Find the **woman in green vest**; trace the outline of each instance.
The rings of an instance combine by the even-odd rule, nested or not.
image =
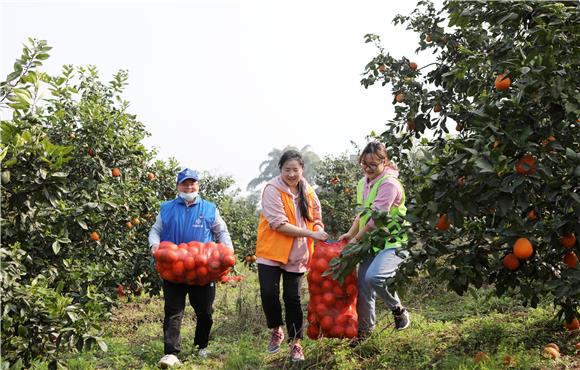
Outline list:
[[[399,237],[394,240],[390,239],[386,241],[384,245],[372,246],[373,254],[366,256],[359,265],[358,276],[358,292],[357,308],[359,324],[359,339],[364,339],[374,330],[376,322],[375,305],[375,298],[377,294],[393,312],[396,329],[401,330],[407,328],[410,324],[409,312],[402,304],[396,292],[389,291],[387,284],[387,279],[392,278],[395,274],[402,259],[394,251],[406,243],[406,237]],[[359,160],[364,176],[359,182],[357,188],[357,203],[361,206],[379,211],[388,211],[393,215],[398,214],[404,216],[406,212],[404,188],[397,178],[399,173],[397,167],[389,161],[384,143],[376,142],[371,142],[362,151]],[[368,214],[361,213],[356,216],[352,225],[348,232],[340,236],[339,240],[347,239],[349,243],[358,243],[361,238],[375,227],[374,223]],[[390,225],[396,227],[401,225]]]

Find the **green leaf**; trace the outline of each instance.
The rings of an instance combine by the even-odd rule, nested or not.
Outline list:
[[[481,171],[479,172],[486,173],[493,173],[495,172],[490,162],[483,158],[478,158],[475,163],[475,164]]]
[[[57,255],[59,253],[60,249],[61,249],[60,244],[58,241],[54,241],[52,244],[52,249],[55,255]]]
[[[78,225],[83,229],[86,230],[88,230],[88,226],[87,226],[86,222],[85,222],[82,220],[77,220]]]
[[[103,352],[107,352],[108,351],[108,347],[106,343],[103,339],[99,337],[95,337],[95,339],[99,347]]]

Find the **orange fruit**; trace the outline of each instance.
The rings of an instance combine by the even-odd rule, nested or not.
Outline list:
[[[378,70],[380,73],[384,73],[386,69],[386,65],[385,64],[381,64],[378,68]]]
[[[438,221],[436,225],[436,228],[441,231],[445,231],[446,230],[450,227],[450,223],[449,219],[446,214],[444,214],[444,213],[440,215]]]
[[[251,263],[255,262],[256,260],[257,259],[255,255],[249,255],[245,257],[246,262]]]
[[[90,239],[94,241],[99,241],[100,239],[100,238],[99,234],[95,231],[94,231],[90,233]]]
[[[409,66],[411,70],[416,70],[418,66],[417,63],[413,62],[411,62],[410,61]]]
[[[124,286],[120,284],[119,283],[116,287],[116,292],[118,297],[122,297],[126,295],[125,294]]]
[[[474,362],[477,363],[484,362],[489,360],[489,356],[484,352],[478,351],[474,356]]]
[[[318,326],[314,325],[309,325],[307,331],[307,336],[311,339],[315,340],[316,339],[320,336],[320,329]]]
[[[577,318],[575,317],[569,322],[565,321],[564,325],[567,330],[569,331],[578,330],[580,326],[580,324]]]
[[[119,177],[121,176],[121,172],[119,168],[118,167],[114,167],[116,168],[113,168],[111,172],[113,177]]]
[[[511,85],[511,81],[508,77],[504,77],[504,75],[502,74],[498,74],[495,80],[495,88],[500,91],[507,90]]]
[[[151,172],[148,172],[147,175],[148,180],[151,181],[155,180],[156,178],[155,174]]]
[[[533,247],[530,241],[526,238],[520,238],[518,239],[517,239],[513,247],[513,254],[519,259],[526,259],[530,257],[533,253]]]
[[[545,347],[551,347],[555,349],[555,350],[559,352],[560,350],[559,346],[555,343],[551,342],[552,343],[548,343]]]
[[[462,177],[459,177],[457,181],[457,185],[459,188],[463,188],[465,185],[465,178],[466,180],[465,176],[460,176]]]
[[[130,221],[135,225],[141,224],[139,223],[141,222],[140,219],[137,217],[134,218]]]
[[[502,259],[502,263],[505,268],[512,271],[518,269],[520,264],[520,263],[518,259],[513,253],[509,253]]]
[[[510,355],[506,355],[503,360],[503,364],[507,367],[513,367],[517,366],[517,363],[516,358]]]
[[[396,101],[397,103],[401,103],[405,101],[405,94],[403,93],[398,93],[396,96]]]
[[[407,123],[407,127],[409,131],[414,131],[416,129],[416,125],[414,121],[410,120],[408,120]]]
[[[561,239],[561,241],[562,245],[566,248],[572,248],[576,243],[576,237],[574,233],[567,233],[566,235],[565,233]]]
[[[569,268],[576,268],[578,260],[577,255],[574,253],[576,252],[569,252],[564,256],[563,261]]]
[[[456,128],[455,127],[456,131],[460,132],[463,131],[464,127],[461,123],[457,123]]]
[[[516,172],[523,175],[527,175],[534,174],[536,171],[536,160],[533,156],[529,154],[525,154],[523,157],[518,160],[515,166],[515,168]]]
[[[92,157],[94,157],[95,156],[95,152],[93,148],[89,148],[88,151],[88,155]]]
[[[543,352],[543,356],[555,360],[560,357],[560,355],[559,351],[558,351],[552,347],[544,347]]]
[[[493,144],[493,149],[497,149],[501,144],[501,141],[499,140],[495,140]]]
[[[529,220],[533,221],[538,219],[538,217],[537,212],[533,209],[529,211],[528,210],[527,216],[528,220]]]
[[[129,221],[127,222],[125,223],[127,224],[125,224],[128,229],[132,229],[133,228],[133,224]]]
[[[441,107],[439,104],[436,104],[433,109],[433,111],[437,113],[441,111],[442,108]]]
[[[432,36],[429,34],[427,34],[425,38],[425,41],[428,43],[432,42]]]

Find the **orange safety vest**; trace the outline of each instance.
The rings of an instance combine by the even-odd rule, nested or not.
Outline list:
[[[258,228],[256,251],[256,256],[279,262],[283,264],[287,264],[290,253],[293,243],[295,237],[287,235],[275,230],[271,229],[268,222],[261,212]],[[297,225],[296,216],[294,210],[294,204],[291,196],[283,191],[278,190],[280,194],[286,216],[287,216],[290,224]],[[310,214],[313,215],[315,200],[315,194],[312,187],[308,186],[306,190],[308,207]],[[307,241],[309,253],[309,262],[314,250],[314,240],[309,237]],[[305,220],[308,229],[313,231],[314,225],[314,221]]]

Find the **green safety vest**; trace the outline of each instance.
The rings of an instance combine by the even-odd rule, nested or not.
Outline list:
[[[390,219],[386,227],[391,236],[385,241],[385,245],[381,247],[376,246],[371,249],[376,253],[383,249],[388,249],[397,248],[406,243],[408,239],[407,234],[401,231],[402,226],[399,222],[400,219],[406,215],[407,208],[405,206],[405,194],[403,186],[396,177],[387,175],[385,175],[375,183],[370,190],[367,199],[363,200],[363,193],[366,179],[362,177],[357,186],[357,204],[367,209],[369,208],[376,198],[379,187],[387,178],[391,178],[395,180],[400,184],[403,191],[401,202],[399,206],[392,206],[389,212]],[[360,216],[359,225],[359,230],[362,230],[370,219],[371,216],[370,212]]]

